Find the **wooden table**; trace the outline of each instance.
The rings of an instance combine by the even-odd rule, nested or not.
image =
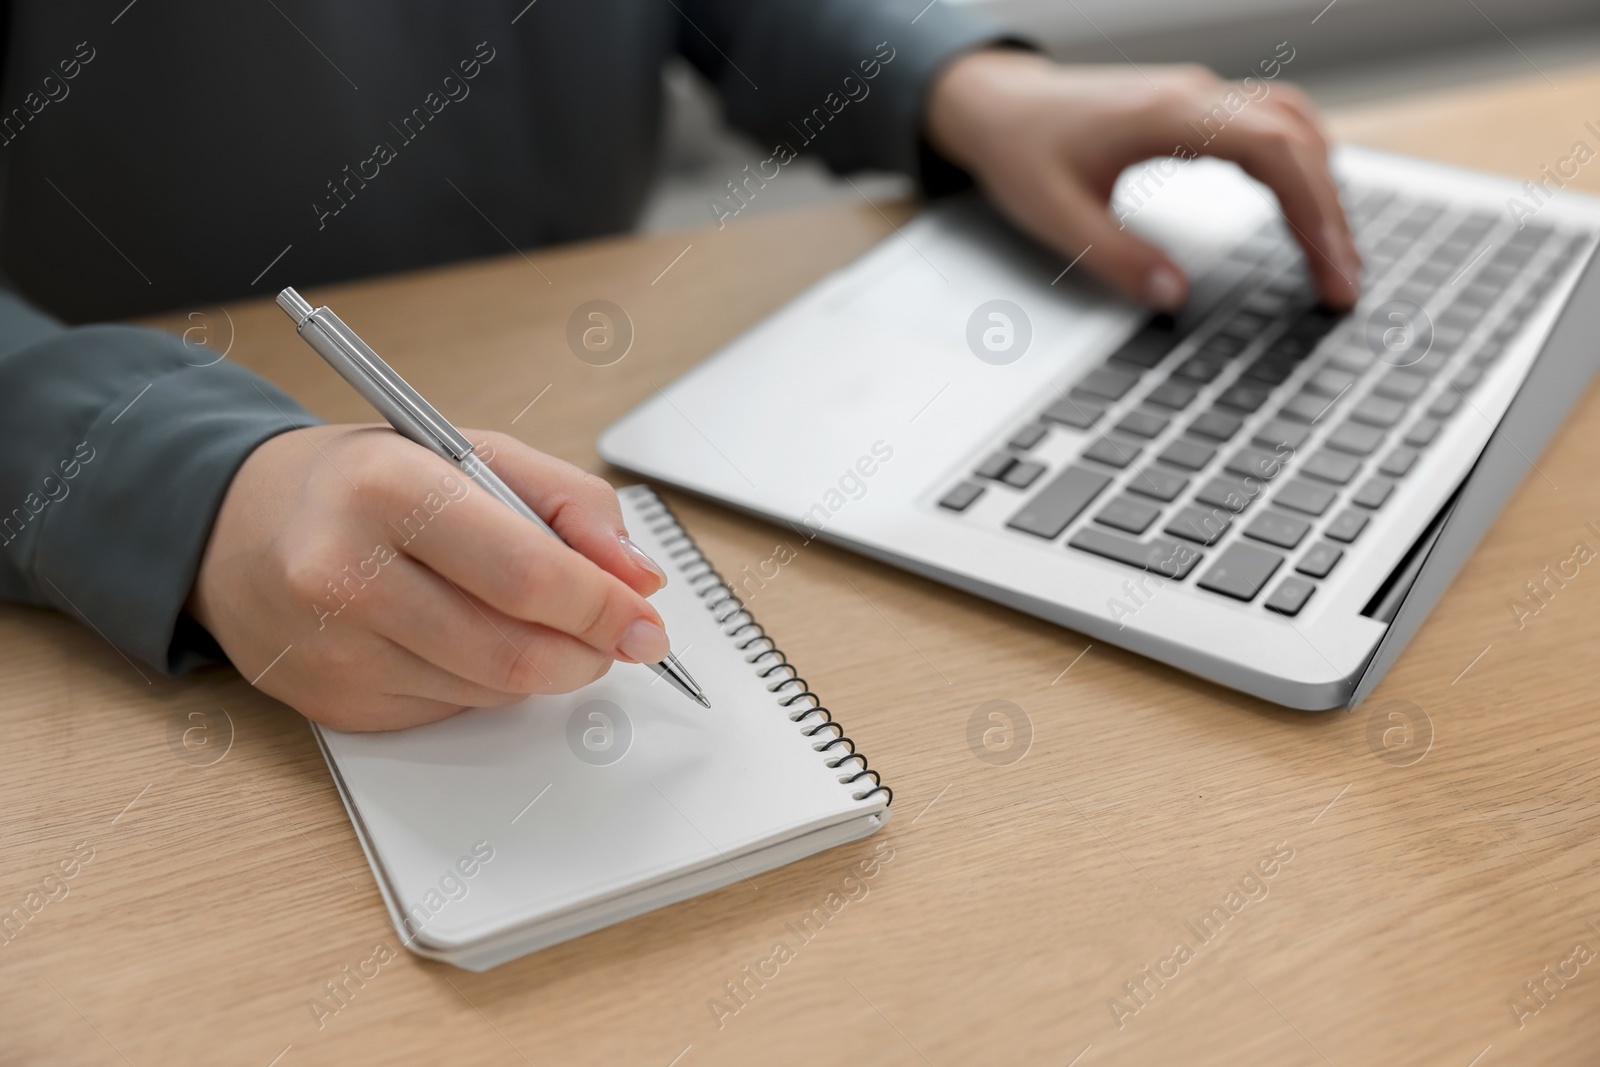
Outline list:
[[[42,904],[0,954],[0,1062],[70,1064],[601,1063],[658,1065],[850,1062],[898,1064],[1040,1063],[1505,1064],[1593,1062],[1600,1009],[1600,909],[1590,900],[1600,863],[1600,732],[1593,719],[1600,574],[1588,566],[1521,627],[1507,603],[1580,541],[1599,549],[1600,394],[1590,392],[1374,698],[1354,714],[1283,712],[1079,636],[824,546],[809,547],[761,592],[756,610],[896,789],[895,818],[884,834],[477,975],[400,954],[320,1024],[309,1002],[396,935],[304,721],[223,669],[172,682],[135,668],[91,631],[53,613],[0,609],[3,747],[0,909]],[[709,229],[596,242],[317,291],[447,412],[596,469],[596,431],[802,287],[890,233],[885,213],[863,204]],[[1595,135],[1600,73],[1559,70],[1527,81],[1337,115],[1340,136],[1529,178]],[[305,351],[274,306],[258,301],[161,320],[175,330],[193,326],[333,420],[369,417],[351,393]],[[868,889],[745,1003],[725,990],[881,840],[894,850]],[[676,496],[679,514],[725,573],[769,557],[786,531]],[[638,330],[632,353],[609,369],[579,363],[563,343],[568,312],[591,297],[621,303]],[[1014,763],[980,761],[966,741],[973,709],[994,699],[1014,702],[1032,728],[1031,747]],[[192,724],[212,732],[214,764],[185,763],[172,739]],[[74,877],[29,898],[65,860]],[[1576,183],[1600,190],[1600,162]]]

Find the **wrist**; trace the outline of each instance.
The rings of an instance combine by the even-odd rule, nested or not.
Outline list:
[[[983,143],[995,133],[993,120],[997,103],[1013,92],[1020,80],[1027,81],[1052,66],[1049,60],[1032,52],[1006,48],[985,48],[964,54],[947,65],[935,78],[929,88],[924,115],[924,134],[930,146],[947,160],[971,172],[986,155]]]

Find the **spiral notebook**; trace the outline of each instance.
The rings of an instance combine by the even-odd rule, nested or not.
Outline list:
[[[670,574],[669,584],[652,598],[673,640],[674,651],[714,705],[702,709],[643,666],[617,664],[603,679],[569,695],[534,698],[508,708],[470,710],[438,723],[390,733],[354,734],[314,728],[402,943],[418,954],[476,971],[875,833],[887,821],[892,793],[651,489],[641,486],[619,492],[630,536]]]

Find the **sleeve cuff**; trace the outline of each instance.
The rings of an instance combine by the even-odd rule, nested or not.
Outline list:
[[[0,484],[19,496],[18,507],[0,516],[0,582],[7,597],[55,607],[90,625],[121,650],[172,675],[221,656],[213,639],[182,611],[221,502],[235,473],[255,447],[276,434],[320,422],[268,382],[228,362],[198,365],[212,355],[159,331],[126,326],[89,326],[62,330],[0,359],[0,411],[25,445],[0,461]]]

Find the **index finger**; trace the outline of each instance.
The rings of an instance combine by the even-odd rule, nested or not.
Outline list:
[[[611,656],[641,662],[658,662],[670,649],[660,616],[642,596],[591,560],[500,503],[442,460],[418,449],[418,455],[387,479],[375,502],[375,517],[387,525],[394,547],[447,580],[508,615],[562,631]]]

